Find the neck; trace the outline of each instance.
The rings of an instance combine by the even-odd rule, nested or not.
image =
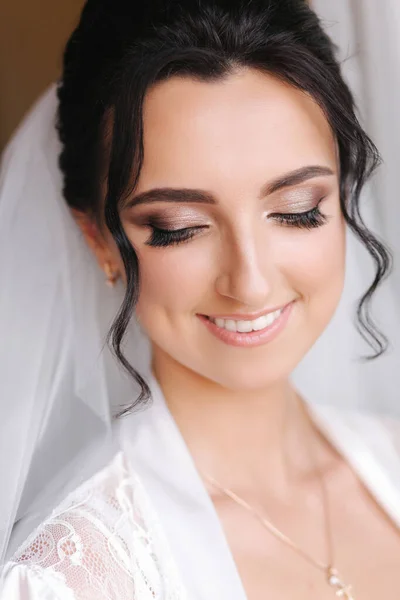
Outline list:
[[[288,380],[280,381],[264,389],[247,391],[228,389],[193,372],[159,351],[153,353],[153,371],[163,391],[168,407],[180,430],[199,470],[203,473],[207,473],[227,487],[235,488],[269,486],[272,478],[275,489],[281,489],[282,494],[288,494],[293,480],[306,473],[310,468],[310,457],[308,445],[304,443],[312,430],[306,410]]]

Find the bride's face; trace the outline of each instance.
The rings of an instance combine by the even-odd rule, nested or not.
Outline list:
[[[286,378],[323,331],[337,306],[344,279],[345,232],[339,202],[339,180],[336,144],[323,112],[310,97],[268,75],[248,70],[214,83],[175,78],[157,85],[148,94],[144,109],[144,161],[137,189],[120,212],[123,226],[139,257],[141,289],[137,313],[153,344],[156,360],[172,360],[207,378],[233,389],[258,389]],[[209,317],[224,319],[213,325]],[[261,314],[266,318],[254,322]]]

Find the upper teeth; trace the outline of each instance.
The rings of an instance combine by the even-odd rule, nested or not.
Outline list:
[[[270,325],[280,316],[282,309],[278,310],[263,316],[251,321],[247,320],[238,320],[218,318],[215,319],[211,318],[212,321],[219,327],[224,328],[230,331],[237,332],[242,332],[242,333],[262,330]]]

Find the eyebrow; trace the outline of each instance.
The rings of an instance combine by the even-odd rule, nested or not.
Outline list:
[[[125,209],[142,204],[147,204],[155,202],[170,202],[197,203],[210,204],[214,205],[219,203],[213,194],[204,190],[181,188],[171,188],[156,188],[145,191],[134,196],[127,201],[123,207]],[[262,188],[260,194],[260,199],[265,197],[281,189],[300,184],[315,177],[336,175],[334,171],[328,167],[316,165],[302,167],[287,173],[265,184]]]

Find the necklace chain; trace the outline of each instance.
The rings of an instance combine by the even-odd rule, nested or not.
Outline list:
[[[259,520],[263,525],[266,528],[277,538],[285,544],[290,547],[314,566],[319,569],[326,572],[329,567],[329,565],[315,559],[305,551],[299,547],[287,536],[275,526],[274,526],[272,522],[264,516],[256,509],[250,505],[242,498],[236,495],[234,492],[227,488],[223,488],[216,480],[205,474],[206,479],[213,485],[213,487],[227,496],[237,504],[244,508]]]
[[[228,497],[234,502],[249,512],[276,538],[289,547],[308,562],[316,568],[324,572],[326,576],[327,583],[335,589],[336,596],[345,600],[354,600],[350,586],[346,585],[341,579],[337,571],[333,566],[334,562],[333,549],[333,538],[331,524],[329,516],[329,506],[328,495],[323,475],[312,450],[308,436],[306,436],[309,454],[316,470],[320,484],[323,507],[325,531],[326,535],[328,551],[328,564],[316,559],[298,545],[274,525],[270,519],[260,513],[257,509],[253,507],[231,490],[222,486],[221,484],[208,474],[202,473],[203,476],[214,488]]]

